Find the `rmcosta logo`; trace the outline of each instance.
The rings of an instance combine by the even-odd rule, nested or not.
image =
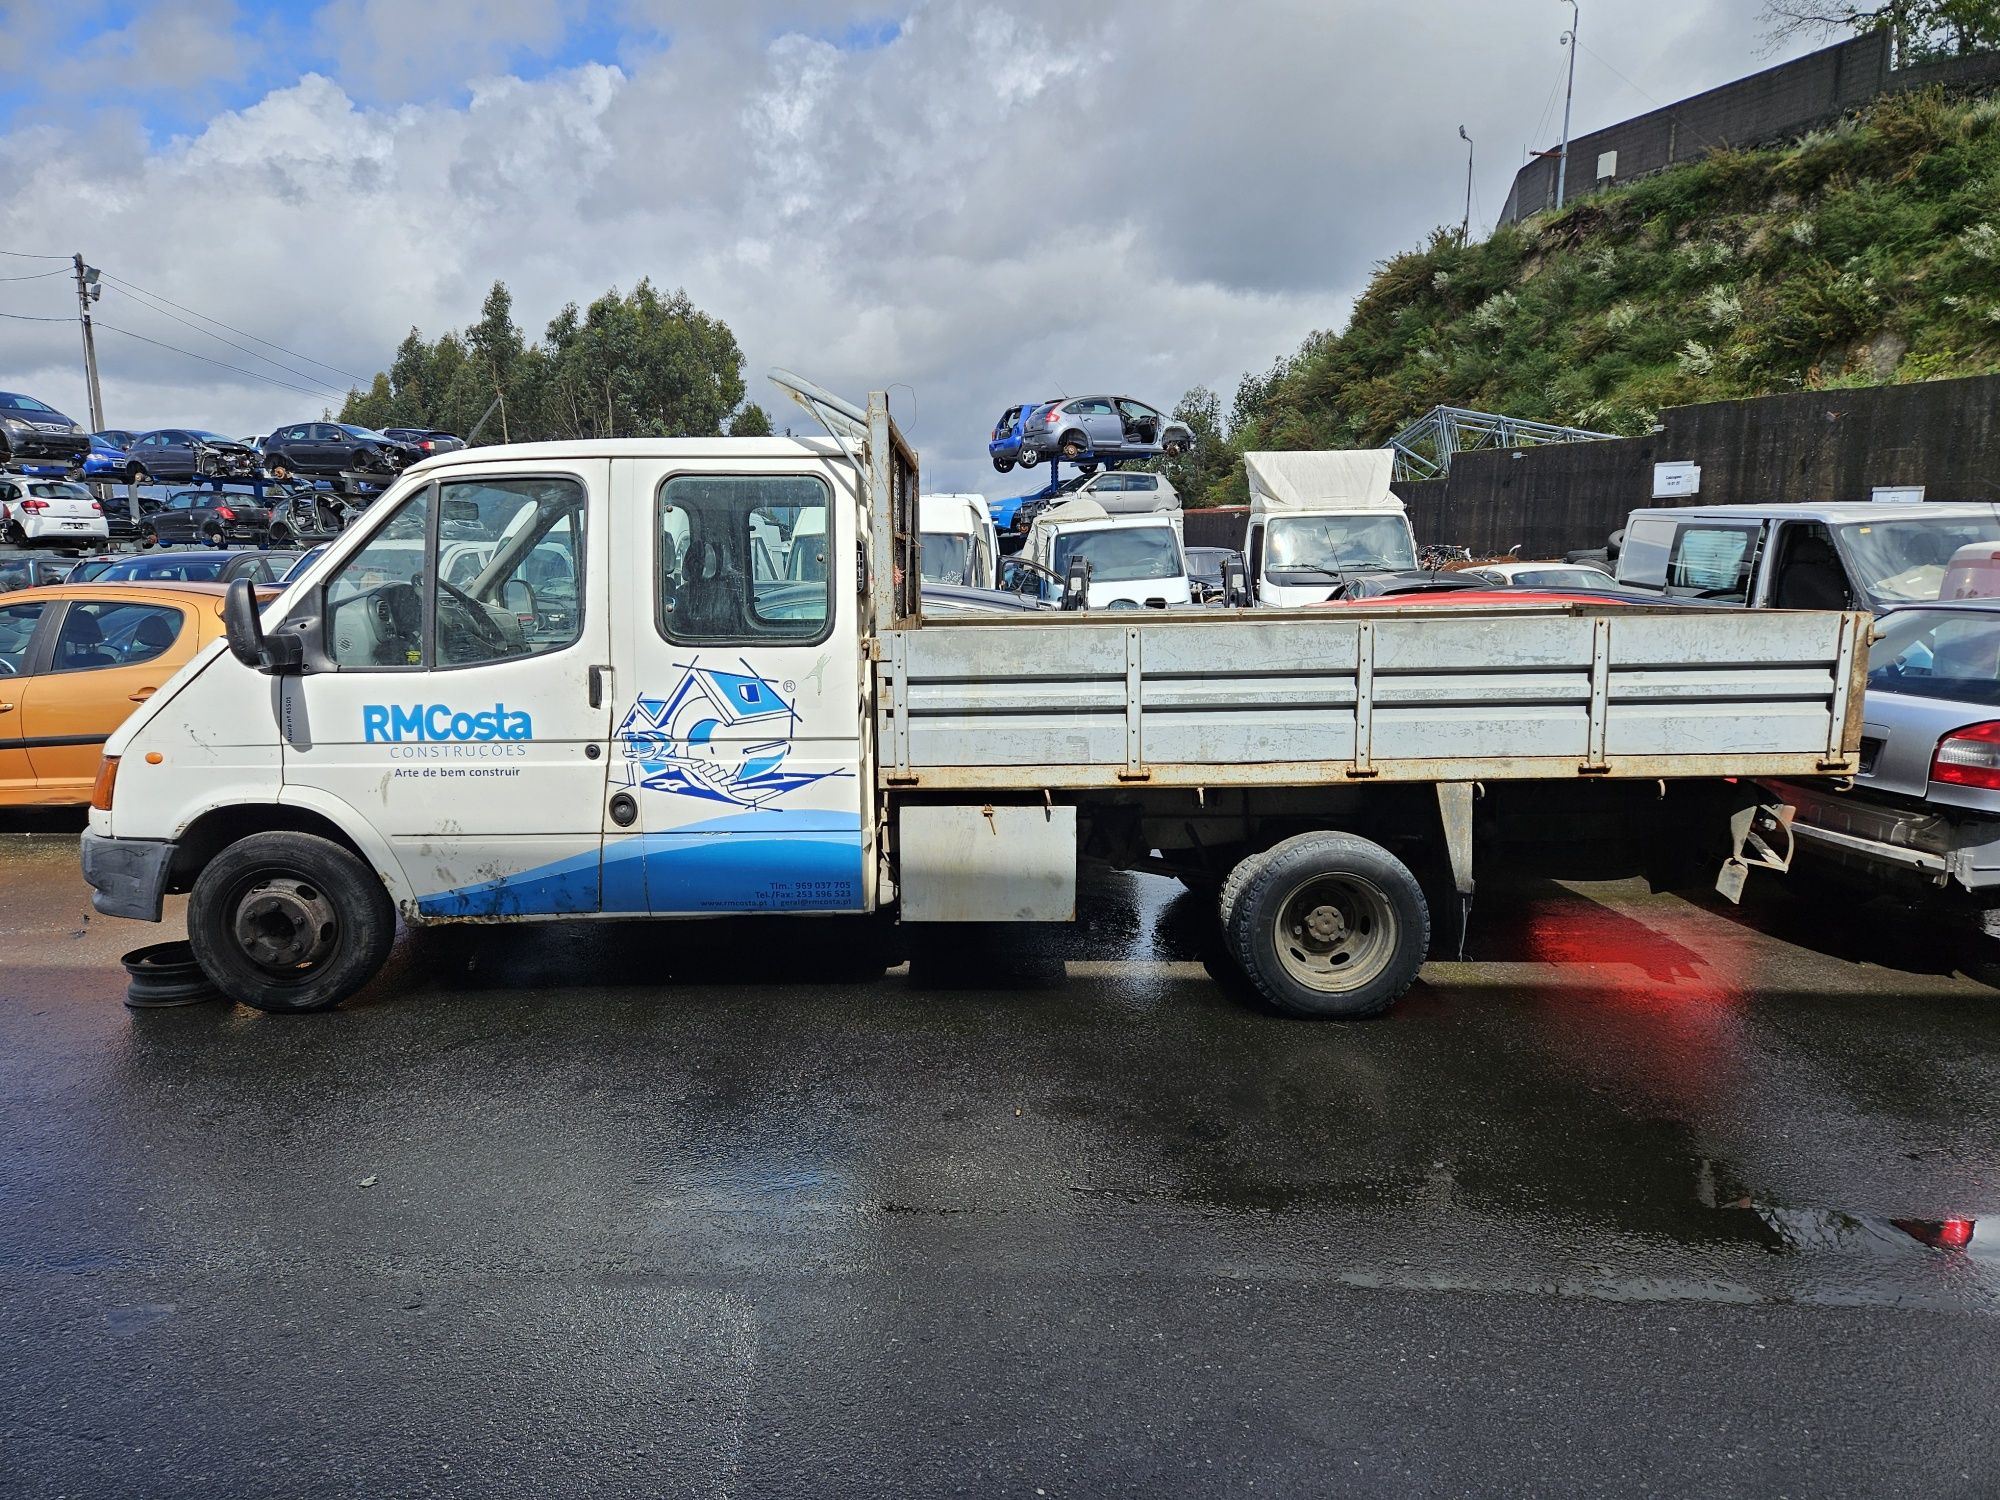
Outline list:
[[[529,713],[509,710],[497,703],[491,710],[477,712],[457,711],[446,705],[364,705],[361,711],[365,742],[440,741],[523,741],[533,738]]]

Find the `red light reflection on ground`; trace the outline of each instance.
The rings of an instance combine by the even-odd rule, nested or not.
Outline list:
[[[1522,925],[1522,957],[1530,961],[1588,968],[1604,985],[1605,998],[1645,1005],[1676,1004],[1738,1004],[1744,997],[1744,978],[1737,970],[1735,945],[1690,934],[1686,941],[1593,900],[1572,896],[1531,906]]]

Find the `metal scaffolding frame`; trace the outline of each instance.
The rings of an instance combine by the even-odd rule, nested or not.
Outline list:
[[[1503,450],[1550,444],[1610,439],[1617,435],[1441,405],[1434,408],[1389,439],[1386,445],[1396,452],[1394,476],[1397,480],[1423,480],[1445,477],[1457,453],[1481,450]]]

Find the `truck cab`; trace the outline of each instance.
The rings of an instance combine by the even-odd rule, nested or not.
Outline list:
[[[1146,607],[1167,608],[1189,606],[1193,599],[1182,543],[1182,512],[1176,508],[1147,514],[1110,515],[1094,500],[1076,498],[1048,508],[1035,518],[1022,555],[1058,579],[1067,577],[1074,563],[1087,563],[1090,577],[1084,604],[1087,609]]]
[[[997,531],[983,496],[975,494],[926,494],[919,498],[919,519],[922,545],[920,571],[924,582],[987,589],[997,587],[998,549]]]
[[[1387,449],[1308,452],[1251,452],[1244,455],[1251,500],[1244,551],[1256,604],[1295,608],[1342,597],[1357,574],[1418,573],[1416,548],[1404,504],[1390,489],[1394,454]]]
[[[1950,588],[1963,596],[1985,592],[1992,569],[1979,566],[1971,554],[2000,542],[2000,510],[1980,504],[1839,502],[1651,508],[1631,512],[1617,564],[1617,581],[1625,590],[1759,608],[1888,610],[1902,605],[1935,602]]]

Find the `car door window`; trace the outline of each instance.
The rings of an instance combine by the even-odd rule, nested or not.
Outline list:
[[[673,643],[809,643],[826,638],[832,617],[834,569],[825,566],[823,555],[806,567],[796,549],[826,553],[829,493],[824,481],[810,475],[777,476],[675,476],[659,492],[657,623],[662,634]],[[793,515],[793,552],[783,572],[759,556],[760,535],[776,534],[784,515]]]
[[[0,677],[25,675],[30,669],[29,652],[39,622],[47,606],[46,600],[0,607]],[[0,592],[9,587],[0,574]]]
[[[435,658],[438,666],[462,666],[555,652],[573,645],[581,637],[585,492],[575,480],[523,479],[452,482],[441,487],[440,525],[451,527],[452,537],[492,545],[470,579],[446,582],[434,590]]]
[[[425,606],[422,583],[433,491],[426,489],[410,496],[377,534],[332,576],[325,588],[326,645],[329,655],[342,670],[415,669],[423,667]]]
[[[1687,524],[1676,533],[1667,568],[1668,590],[1720,601],[1742,603],[1746,599],[1755,543],[1761,528],[1756,525]]]
[[[71,602],[57,640],[51,670],[58,672],[105,666],[137,665],[159,658],[175,644],[186,624],[185,613],[177,607],[113,601]]]

